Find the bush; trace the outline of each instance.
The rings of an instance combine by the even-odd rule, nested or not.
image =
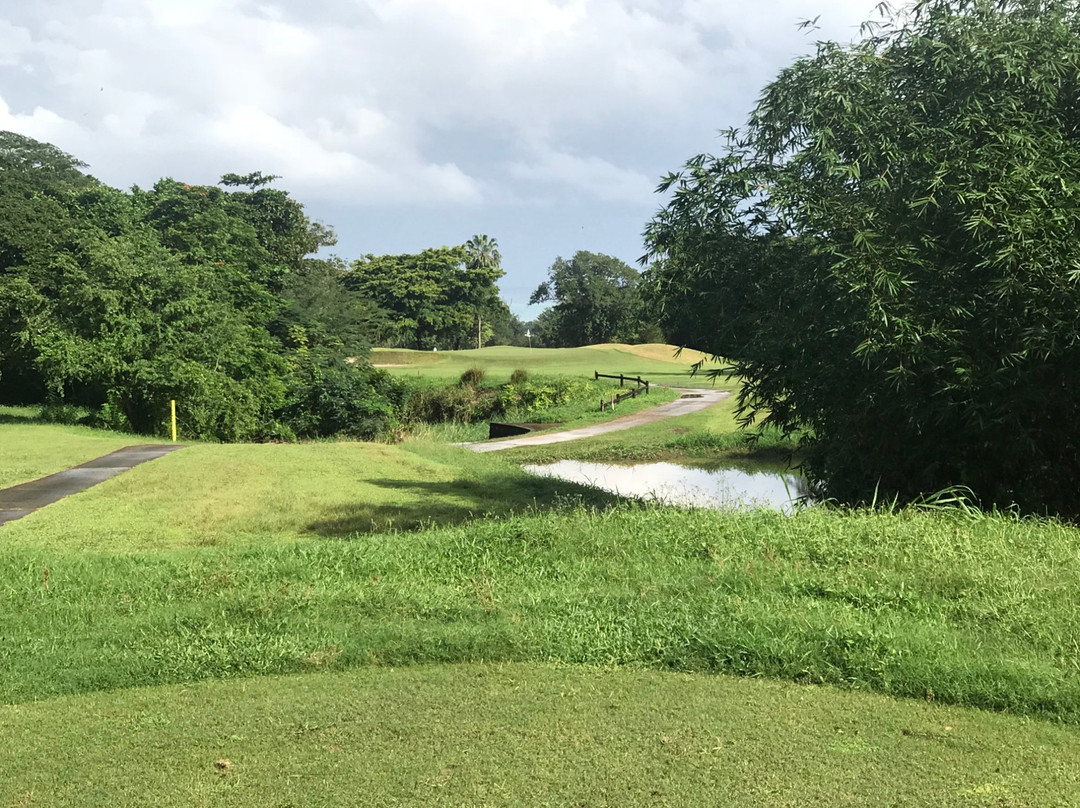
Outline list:
[[[455,422],[467,424],[504,415],[505,409],[497,391],[473,386],[449,386],[437,388],[419,388],[412,393],[405,408],[405,420],[409,423],[444,423]]]
[[[39,416],[40,420],[49,423],[69,425],[83,424],[89,422],[90,418],[85,408],[60,402],[50,402],[42,405]]]
[[[899,497],[902,502],[958,484],[971,488],[983,503],[1080,516],[1080,166],[1076,66],[1080,61],[1080,13],[1070,0],[1009,1],[921,0],[910,9],[890,13],[854,46],[820,43],[816,55],[798,60],[766,87],[745,131],[733,132],[721,156],[699,155],[663,182],[673,197],[646,230],[652,264],[645,285],[673,340],[727,358],[742,383],[740,406],[747,424],[758,418],[789,433],[804,428],[805,469],[824,494],[850,504]]]
[[[476,388],[480,386],[484,377],[485,373],[484,369],[479,367],[473,367],[466,370],[461,376],[459,380],[459,384],[464,387],[469,387]]]
[[[529,380],[528,372],[524,369],[521,368],[514,370],[510,378],[510,384],[520,386]]]
[[[288,440],[289,430],[301,439],[340,436],[370,441],[388,435],[397,425],[399,409],[403,394],[397,381],[383,371],[366,366],[329,361],[294,373],[287,395],[287,403],[278,413],[281,424],[276,431],[268,432],[264,438]]]

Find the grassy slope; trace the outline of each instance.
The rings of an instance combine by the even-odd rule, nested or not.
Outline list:
[[[485,383],[505,383],[515,369],[522,368],[539,375],[561,375],[592,378],[594,371],[611,374],[639,375],[657,385],[708,386],[712,383],[704,376],[690,377],[689,372],[691,364],[704,356],[696,352],[686,351],[677,360],[673,355],[675,349],[670,346],[652,345],[602,345],[565,349],[518,348],[503,346],[472,350],[439,352],[435,353],[394,349],[375,349],[371,358],[375,364],[399,365],[387,369],[398,375],[427,377],[447,380],[456,379],[470,367],[483,367],[486,372]]]
[[[152,438],[119,434],[77,426],[42,425],[31,422],[30,413],[24,408],[0,407],[0,489],[41,477],[82,463],[125,446],[159,442]]]
[[[1071,806],[1080,801],[1080,748],[1074,731],[1017,718],[836,690],[722,677],[543,666],[474,664],[356,671],[131,690],[0,708],[0,734],[10,752],[0,757],[0,806],[58,805],[139,806],[435,805],[722,806]]]
[[[831,682],[1080,722],[1080,617],[1075,608],[1075,582],[1080,576],[1080,532],[1054,524],[991,518],[963,521],[932,514],[843,514],[809,511],[790,519],[771,513],[684,512],[636,507],[605,513],[560,512],[480,521],[420,532],[375,533],[372,526],[456,523],[487,511],[499,516],[581,490],[569,484],[524,476],[507,463],[449,447],[321,444],[304,446],[199,446],[162,458],[3,528],[0,567],[0,700],[23,700],[67,692],[304,669],[311,657],[332,652],[339,665],[499,659],[645,664]]]
[[[410,530],[429,524],[452,524],[479,517],[519,512],[566,494],[597,502],[610,501],[606,495],[573,484],[530,476],[506,459],[484,457],[453,447],[417,442],[395,446],[344,442],[285,445],[194,445],[142,466],[7,526],[4,531],[5,545],[67,552],[88,551],[123,553],[182,547],[271,546],[306,539],[335,538],[395,529]],[[42,442],[50,442],[58,427],[38,426]],[[0,475],[4,474],[4,460],[0,457]]]

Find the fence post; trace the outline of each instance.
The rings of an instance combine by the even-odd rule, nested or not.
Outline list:
[[[598,371],[594,371],[594,380],[598,380],[599,376],[599,375]]]

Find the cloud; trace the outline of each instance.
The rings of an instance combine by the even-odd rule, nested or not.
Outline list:
[[[822,29],[809,36],[794,27],[808,13],[805,0],[765,0],[744,4],[699,0],[296,0],[30,0],[4,3],[0,16],[0,126],[51,142],[89,163],[92,174],[116,186],[149,185],[163,176],[210,183],[228,171],[282,174],[281,185],[315,208],[350,212],[346,221],[332,220],[348,243],[353,222],[393,221],[397,242],[421,243],[453,220],[497,236],[500,223],[547,266],[550,255],[575,249],[568,239],[602,232],[605,246],[626,239],[623,255],[639,255],[642,218],[658,204],[652,191],[659,177],[697,152],[717,147],[716,130],[742,123],[763,84],[796,55],[812,50],[815,36],[851,40],[875,0],[824,0],[813,7]],[[566,221],[556,247],[552,215],[588,204],[589,231]],[[527,235],[513,213],[524,205],[535,207]],[[378,251],[384,228],[362,235],[365,250]]]
[[[535,182],[546,193],[560,181],[571,192],[580,192],[583,175],[605,200],[652,188],[655,171],[648,158],[614,160],[604,152],[585,153],[585,143],[681,128],[703,108],[716,110],[711,129],[730,124],[722,109],[733,94],[724,77],[743,72],[762,54],[791,45],[800,2],[777,0],[758,10],[696,0],[316,0],[298,12],[294,3],[251,0],[105,0],[90,14],[79,0],[55,0],[51,14],[23,10],[19,25],[0,20],[0,66],[22,70],[28,93],[4,92],[17,124],[64,135],[63,146],[129,182],[152,180],[157,165],[173,173],[238,168],[225,163],[245,157],[291,182],[339,197],[381,198],[395,203],[478,202],[507,180]],[[500,154],[481,153],[469,147],[468,133],[486,129],[504,133]],[[847,16],[854,3],[833,1]],[[739,86],[737,96],[745,102],[750,90]]]
[[[562,152],[549,152],[541,155],[533,162],[517,162],[509,165],[509,172],[515,178],[549,185],[561,185],[575,189],[591,198],[614,203],[624,203],[629,200],[637,204],[643,199],[648,199],[655,184],[646,176],[638,172],[617,166],[599,157],[581,157]]]

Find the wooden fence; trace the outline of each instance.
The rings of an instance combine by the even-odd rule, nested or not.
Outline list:
[[[600,406],[601,411],[608,407],[612,408],[623,400],[630,398],[636,398],[639,393],[643,392],[648,395],[651,383],[639,377],[630,377],[623,374],[614,375],[610,374],[604,374],[594,371],[594,380],[601,378],[619,379],[621,388],[628,382],[635,383],[637,386],[625,392],[612,396],[607,400],[601,399]]]

